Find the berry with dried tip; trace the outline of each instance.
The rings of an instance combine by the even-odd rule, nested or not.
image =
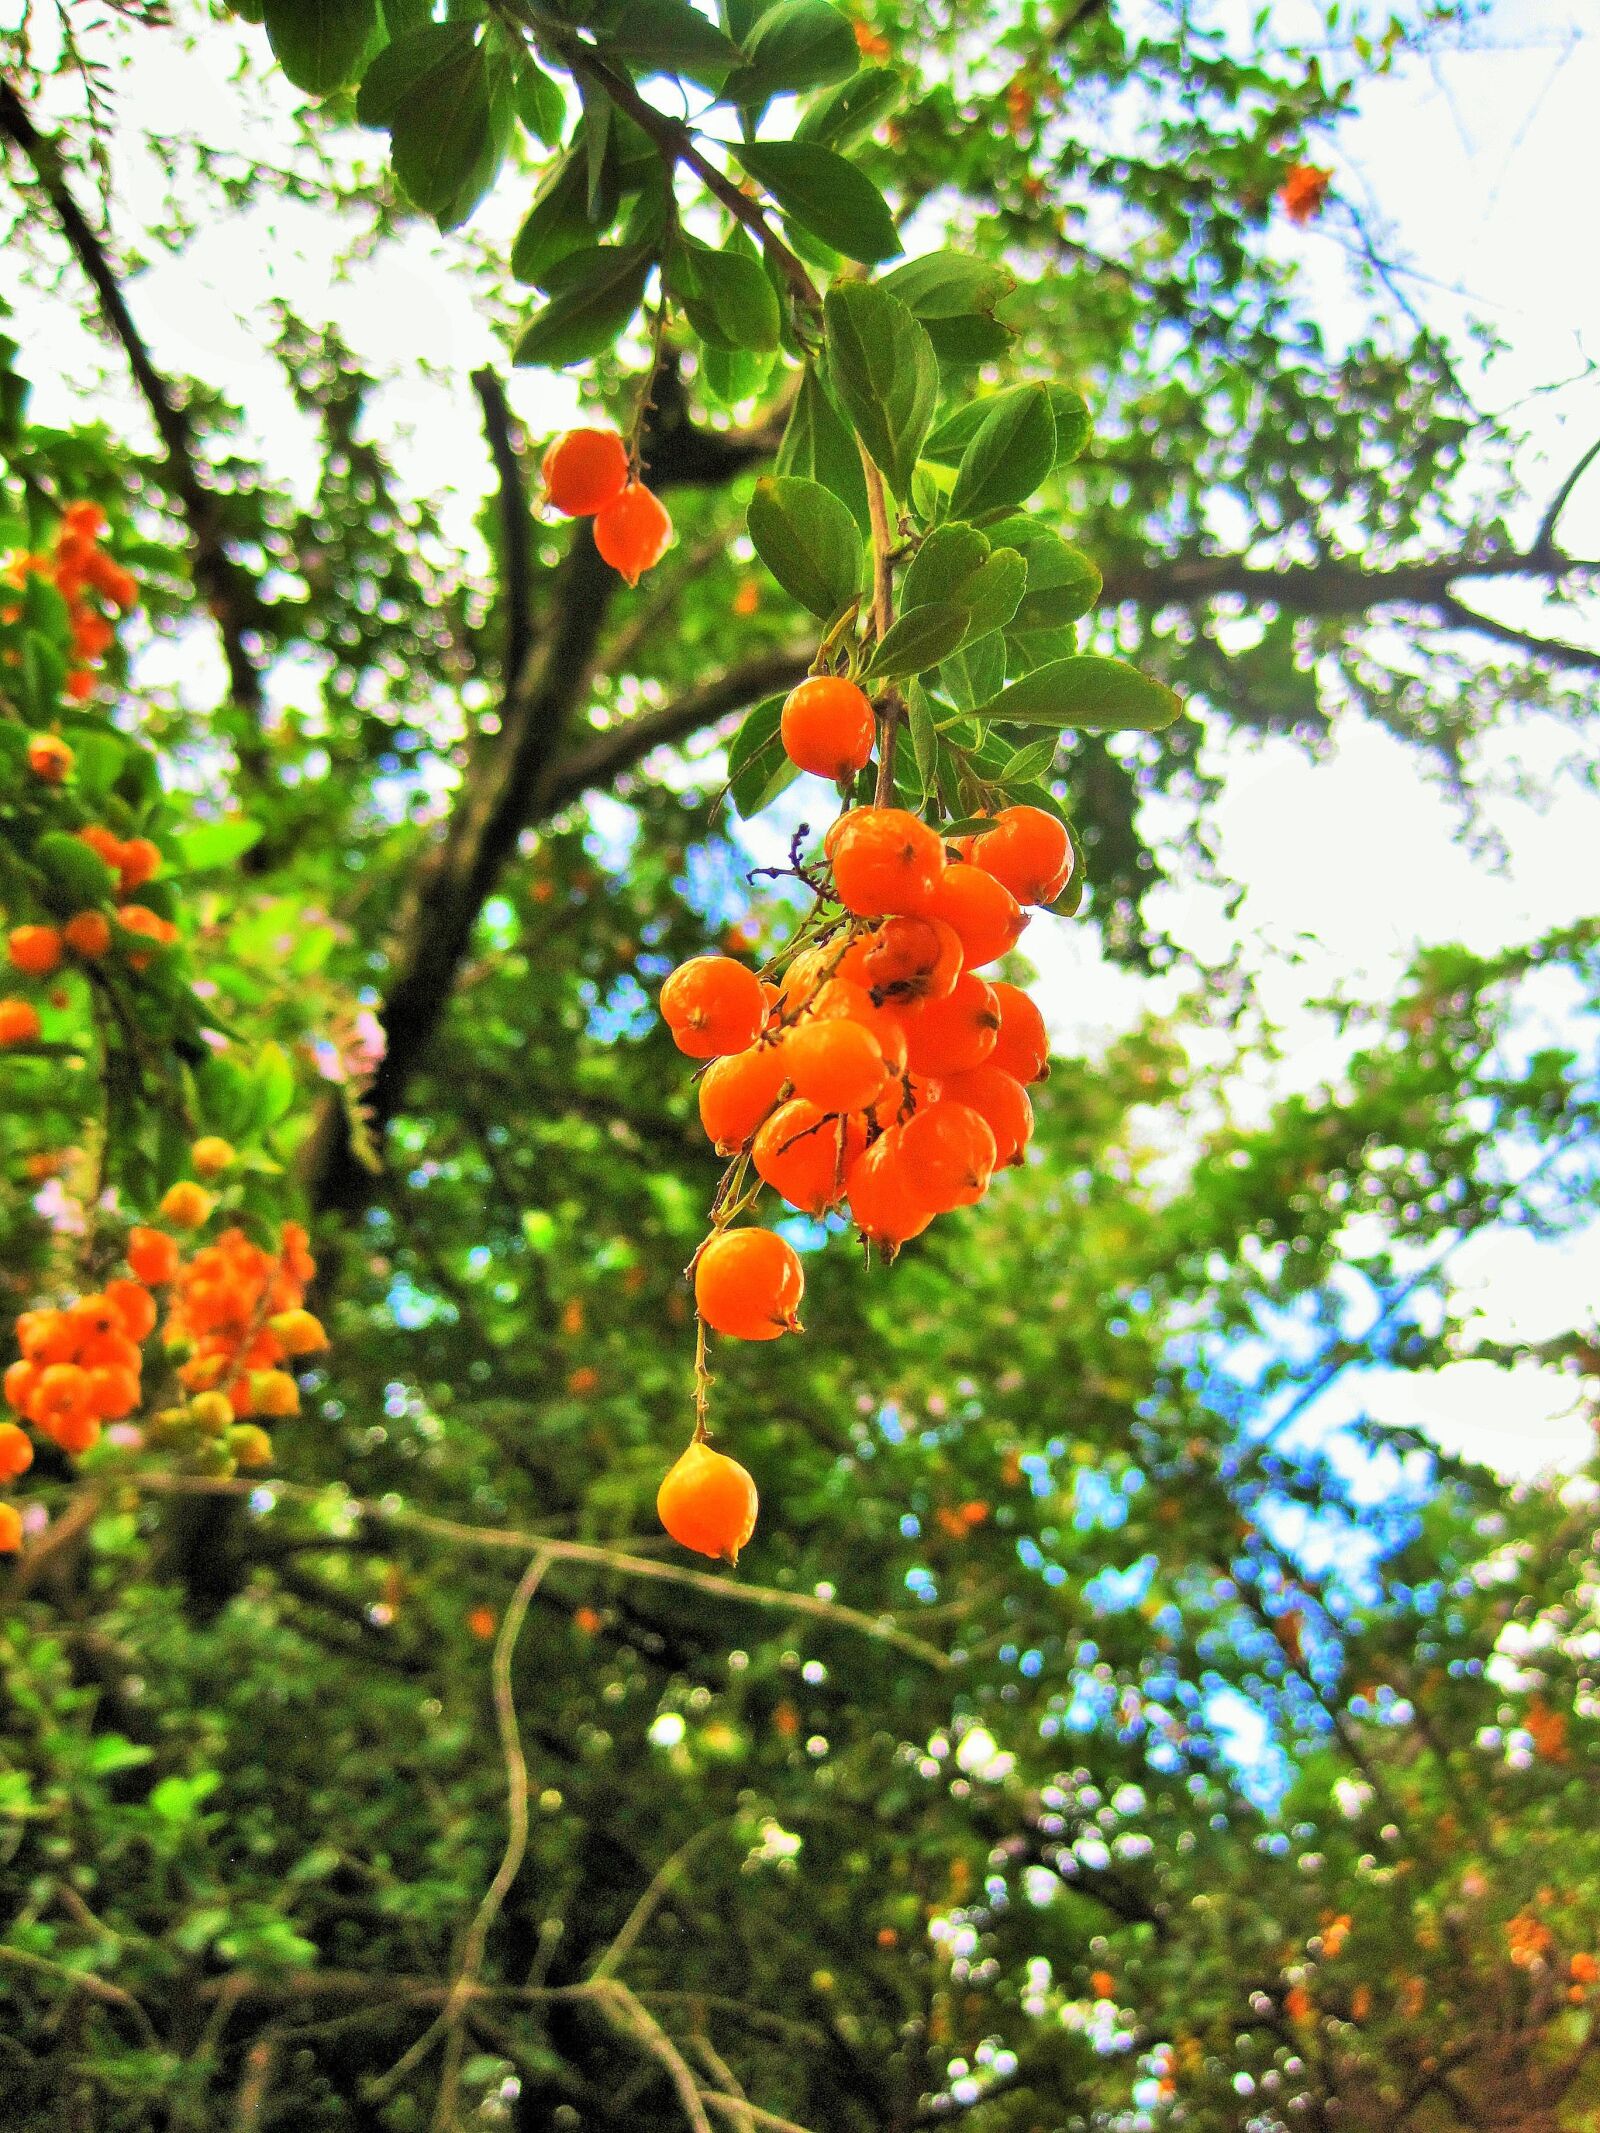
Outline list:
[[[672,1538],[691,1550],[733,1564],[755,1529],[759,1505],[754,1481],[743,1467],[701,1440],[693,1441],[663,1479],[657,1498],[657,1510],[663,1527]]]
[[[556,438],[543,455],[541,470],[548,499],[554,509],[570,518],[594,516],[623,492],[628,476],[628,461],[623,439],[614,431],[579,427]]]
[[[962,856],[1001,882],[1021,904],[1049,904],[1064,890],[1073,870],[1073,853],[1070,837],[1063,823],[1042,810],[1024,805],[1004,808],[995,816],[993,828],[962,840]]]
[[[801,1329],[797,1314],[804,1287],[803,1267],[792,1247],[772,1230],[753,1228],[716,1233],[706,1242],[695,1261],[695,1299],[700,1317],[715,1331],[741,1340],[764,1341]]]
[[[63,783],[72,770],[75,755],[69,744],[54,734],[37,733],[29,736],[26,746],[27,762],[32,773],[44,782],[57,785]]]
[[[910,1119],[901,1130],[901,1148],[912,1196],[937,1214],[977,1202],[987,1189],[996,1161],[996,1139],[986,1120],[970,1107],[942,1098]]]
[[[946,868],[936,888],[930,909],[933,916],[947,923],[961,942],[964,967],[973,971],[1011,951],[1030,920],[1007,887],[984,869],[961,861]]]
[[[917,1072],[939,1076],[968,1070],[984,1063],[994,1051],[1000,1028],[1000,1014],[995,991],[984,979],[965,971],[948,997],[923,1001],[904,1014],[909,1062]]]
[[[698,1101],[702,1127],[718,1153],[731,1157],[747,1146],[776,1104],[787,1078],[782,1047],[768,1042],[712,1061],[700,1081]]]
[[[942,1085],[943,1097],[976,1111],[988,1123],[996,1142],[996,1167],[1006,1167],[1020,1162],[1033,1130],[1033,1108],[1026,1089],[1016,1077],[989,1062],[975,1069],[948,1077]]]
[[[593,532],[595,545],[603,560],[619,572],[630,586],[637,586],[640,577],[660,561],[672,538],[672,520],[658,498],[644,485],[632,481],[596,515]]]
[[[943,847],[936,833],[917,816],[898,808],[863,807],[846,813],[834,824],[825,841],[825,854],[831,863],[839,901],[858,916],[923,915],[929,910],[944,863]]]
[[[1028,1083],[1042,1079],[1048,1071],[1049,1039],[1041,1012],[1031,997],[1023,989],[997,979],[992,989],[1000,1021],[998,1037],[988,1063],[1014,1076],[1019,1082]]]
[[[781,713],[780,732],[784,752],[800,769],[841,783],[865,766],[871,756],[876,731],[873,711],[865,694],[857,685],[841,676],[815,675],[800,683],[786,699]]]
[[[41,1027],[39,1015],[31,1003],[15,998],[0,998],[0,1048],[36,1041],[40,1035]]]
[[[892,1256],[903,1243],[920,1234],[934,1219],[932,1212],[915,1198],[907,1171],[901,1126],[891,1125],[853,1165],[847,1181],[847,1195],[851,1216],[862,1235],[880,1244]]]
[[[839,965],[840,975],[862,985],[879,1001],[909,1005],[923,999],[948,997],[962,972],[963,962],[962,942],[954,930],[940,918],[902,916],[888,918],[882,925],[854,942]]]
[[[759,979],[746,967],[726,957],[703,956],[690,959],[670,974],[660,994],[660,1010],[680,1051],[696,1059],[710,1059],[746,1050],[760,1033],[767,1014],[767,1001]]]

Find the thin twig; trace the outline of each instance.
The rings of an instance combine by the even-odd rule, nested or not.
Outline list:
[[[502,595],[505,603],[504,682],[507,689],[516,689],[534,642],[531,598],[533,559],[528,506],[521,459],[512,430],[512,419],[501,380],[487,365],[470,375],[481,406],[485,432],[497,475],[502,554]]]
[[[700,2089],[693,2072],[664,2028],[626,1986],[611,1978],[593,1989],[595,2000],[615,2026],[634,2038],[663,2067],[678,2097],[685,2118],[695,2133],[713,2133],[704,2108]]]
[[[638,1940],[654,1911],[688,1861],[711,1837],[722,1833],[724,1824],[713,1822],[700,1828],[664,1862],[636,1903],[622,1927],[589,1972],[592,1983],[615,1975]]]
[[[1600,455],[1600,438],[1597,438],[1580,457],[1558,487],[1542,518],[1532,546],[1532,555],[1552,557],[1556,556],[1555,533],[1561,516],[1580,480]]]

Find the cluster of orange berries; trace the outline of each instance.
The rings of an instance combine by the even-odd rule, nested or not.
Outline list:
[[[6,959],[13,972],[41,982],[55,977],[70,960],[80,965],[100,963],[118,946],[132,971],[144,970],[154,954],[176,942],[179,931],[171,921],[130,898],[159,873],[163,861],[159,848],[148,838],[120,839],[104,826],[92,825],[75,834],[102,859],[114,878],[110,909],[86,908],[73,913],[61,923],[27,923],[12,928],[6,937]],[[27,998],[11,995],[0,999],[0,1049],[37,1041],[42,1027],[37,1007]],[[73,751],[55,735],[31,735],[26,753],[34,774],[50,784],[61,784],[72,771]]]
[[[615,432],[584,427],[563,433],[549,446],[541,465],[548,503],[564,516],[594,518],[593,535],[598,554],[632,586],[661,559],[672,537],[672,520],[660,500],[634,475],[623,439]]]
[[[69,504],[63,512],[52,551],[46,554],[22,553],[10,558],[4,582],[20,590],[32,574],[51,580],[67,605],[73,661],[65,680],[65,692],[73,702],[83,702],[93,693],[94,671],[114,641],[114,625],[88,598],[91,591],[115,611],[126,612],[137,599],[137,582],[99,543],[109,524],[97,504],[85,501]],[[0,622],[13,623],[21,619],[20,607],[0,608]]]
[[[691,1264],[701,1325],[731,1338],[765,1342],[797,1329],[805,1278],[798,1253],[773,1229],[729,1226],[764,1186],[813,1218],[844,1207],[864,1240],[890,1257],[941,1214],[979,1201],[997,1169],[1020,1162],[1034,1126],[1028,1086],[1047,1072],[1048,1040],[1040,1010],[1020,987],[979,974],[1015,946],[1034,906],[1059,897],[1074,865],[1065,825],[1038,808],[1012,805],[952,845],[910,811],[871,805],[841,814],[824,839],[826,915],[775,982],[728,956],[697,956],[674,971],[663,986],[659,1008],[680,1050],[708,1063],[699,1087],[699,1115],[710,1142],[733,1163],[717,1198],[716,1225]],[[662,1486],[657,1509],[668,1532],[691,1549],[733,1560],[755,1526],[756,1491],[744,1469],[708,1447],[701,1430]],[[801,767],[846,777],[871,746],[872,710],[852,682],[821,676],[797,689],[782,713],[783,743]]]
[[[61,1449],[77,1457],[95,1445],[105,1424],[131,1417],[144,1406],[144,1348],[162,1316],[154,1291],[168,1292],[161,1340],[187,1402],[157,1412],[148,1430],[150,1440],[194,1452],[209,1471],[259,1467],[271,1459],[271,1440],[254,1418],[273,1420],[299,1411],[299,1388],[286,1365],[328,1346],[322,1324],[303,1304],[316,1270],[303,1228],[284,1223],[277,1253],[267,1252],[234,1226],[186,1258],[174,1231],[199,1231],[214,1213],[214,1195],[193,1178],[171,1186],[159,1205],[162,1227],[134,1226],[124,1252],[128,1271],[70,1305],[24,1312],[15,1325],[20,1356],[3,1375],[4,1398],[14,1413]],[[13,1481],[32,1465],[34,1448],[20,1422],[0,1422],[0,1483]],[[232,1146],[215,1135],[196,1141],[190,1156],[200,1176],[216,1177],[236,1160]],[[15,1504],[0,1501],[0,1551],[10,1552],[20,1544],[22,1521]]]

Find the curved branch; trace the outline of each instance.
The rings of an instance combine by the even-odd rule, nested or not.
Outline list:
[[[502,553],[502,590],[506,613],[503,670],[508,688],[516,686],[531,651],[534,636],[531,601],[533,561],[530,525],[519,450],[512,433],[512,418],[499,377],[487,366],[470,374],[481,405],[486,436],[498,479]]]
[[[1582,477],[1600,455],[1600,438],[1597,438],[1581,456],[1558,487],[1544,514],[1534,540],[1531,553],[1552,560],[1556,558],[1555,536],[1560,517]]]

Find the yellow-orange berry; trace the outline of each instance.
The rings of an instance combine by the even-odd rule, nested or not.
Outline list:
[[[1018,1163],[1033,1131],[1033,1109],[1025,1087],[1014,1076],[988,1062],[970,1071],[948,1076],[942,1084],[942,1097],[974,1111],[988,1123],[996,1141],[996,1168]]]
[[[28,766],[34,775],[49,784],[61,784],[70,773],[74,762],[74,754],[69,744],[54,734],[38,733],[30,736],[26,745]]]
[[[21,1515],[14,1504],[0,1502],[0,1553],[14,1553],[20,1548],[23,1532]]]
[[[1042,1079],[1048,1068],[1049,1040],[1043,1017],[1035,1002],[1021,988],[997,979],[991,987],[999,1017],[999,1032],[988,1063],[1014,1076],[1018,1081],[1027,1083]]]
[[[818,1216],[842,1199],[849,1170],[866,1145],[866,1127],[861,1116],[831,1116],[798,1096],[782,1104],[760,1128],[753,1143],[752,1158],[757,1174],[797,1208]]]
[[[298,1413],[300,1406],[299,1388],[295,1380],[288,1372],[277,1370],[251,1372],[249,1379],[249,1393],[252,1411],[271,1418],[287,1417]]]
[[[665,508],[647,487],[632,481],[596,514],[593,531],[596,548],[604,560],[619,572],[630,586],[636,586],[640,577],[660,560],[672,538],[672,522]]]
[[[160,1201],[159,1212],[163,1219],[182,1229],[200,1228],[210,1216],[214,1198],[193,1180],[183,1180],[171,1186]]]
[[[787,1077],[782,1048],[768,1042],[711,1061],[700,1081],[698,1099],[700,1118],[706,1134],[719,1153],[732,1156],[747,1145],[776,1104]]]
[[[1010,890],[989,872],[973,864],[958,862],[947,867],[938,883],[930,907],[931,914],[949,925],[961,941],[964,967],[973,971],[1011,951],[1030,920]]]
[[[850,811],[834,825],[825,844],[839,898],[846,908],[862,916],[921,915],[929,909],[944,862],[943,849],[935,832],[918,817],[903,809],[868,807]]]
[[[270,1463],[273,1455],[271,1438],[265,1430],[254,1424],[238,1422],[227,1431],[225,1442],[226,1449],[239,1467],[247,1469],[260,1468]]]
[[[712,1329],[737,1339],[766,1342],[786,1332],[801,1330],[797,1314],[804,1287],[803,1267],[792,1247],[772,1230],[754,1228],[725,1231],[707,1240],[695,1264],[695,1294],[698,1313]]]
[[[170,1283],[176,1276],[180,1263],[180,1252],[177,1242],[163,1232],[146,1227],[135,1227],[130,1233],[126,1256],[133,1274],[142,1282],[156,1286]]]
[[[556,438],[544,454],[541,469],[548,499],[554,509],[569,517],[593,516],[622,493],[628,478],[628,458],[622,438],[614,431],[579,427]]]
[[[920,1073],[939,1076],[971,1069],[984,1063],[995,1049],[1001,1022],[994,988],[971,972],[964,971],[948,998],[924,1000],[904,1013],[909,1063]]]
[[[78,913],[67,920],[61,930],[65,946],[83,960],[98,961],[108,953],[112,940],[110,921],[100,912],[91,910]]]
[[[308,1310],[293,1309],[273,1315],[267,1322],[268,1330],[277,1340],[288,1357],[301,1357],[327,1349],[328,1338],[320,1320]]]
[[[37,1011],[31,1003],[15,998],[0,998],[0,1047],[12,1046],[37,1040],[40,1034],[41,1026]]]
[[[936,1213],[975,1203],[986,1190],[995,1165],[997,1152],[994,1133],[981,1115],[968,1106],[942,1098],[911,1118],[901,1130],[901,1147],[912,1197]]]
[[[657,1508],[661,1523],[671,1537],[693,1551],[734,1564],[754,1530],[759,1509],[756,1487],[750,1474],[736,1462],[699,1440],[692,1443],[665,1476],[658,1493]]]
[[[15,1422],[0,1423],[0,1481],[9,1482],[16,1479],[32,1464],[34,1455],[32,1443],[26,1432]]]
[[[230,1168],[236,1158],[236,1152],[231,1143],[219,1136],[207,1135],[196,1140],[191,1148],[191,1164],[199,1177],[213,1178]]]
[[[708,1059],[747,1049],[759,1034],[767,1012],[766,998],[756,974],[730,958],[701,956],[691,959],[672,972],[662,987],[660,1009],[679,1049],[692,1058]]]
[[[16,969],[29,976],[42,977],[51,975],[60,965],[62,958],[62,935],[55,927],[31,924],[15,927],[8,936],[8,959]]]
[[[858,686],[842,676],[818,675],[801,682],[784,702],[780,723],[781,742],[788,757],[801,769],[842,783],[870,760],[875,737],[875,720],[869,700]]]
[[[1060,894],[1070,878],[1074,861],[1070,837],[1063,823],[1039,808],[1015,806],[1002,809],[995,817],[993,828],[963,840],[963,856],[1001,882],[1021,904],[1047,904]]]
[[[146,884],[159,873],[162,863],[162,856],[157,846],[147,838],[137,837],[124,842],[119,849],[118,868],[124,892],[130,892]]]

